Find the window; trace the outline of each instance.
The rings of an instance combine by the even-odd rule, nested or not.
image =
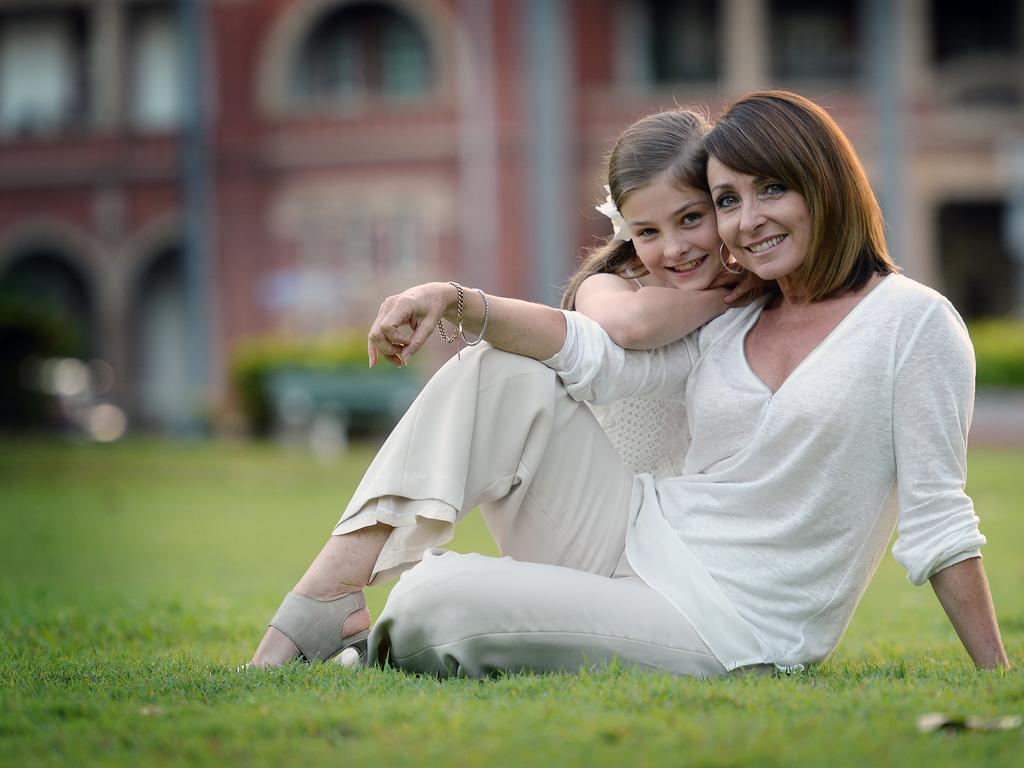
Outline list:
[[[300,100],[324,103],[350,102],[375,97],[401,99],[421,95],[432,87],[435,77],[435,68],[427,38],[418,25],[404,14],[384,4],[376,3],[356,3],[343,5],[325,15],[313,28],[302,47],[294,76],[294,87]]]
[[[717,5],[711,0],[654,0],[647,3],[650,21],[651,37],[650,53],[652,78],[658,83],[669,83],[692,80],[708,80],[719,76],[719,66]]]
[[[999,202],[960,202],[942,205],[938,211],[938,233],[944,292],[966,319],[1009,314],[1015,308],[1015,267],[1004,240],[1004,206]]]
[[[860,33],[857,5],[853,0],[837,0],[825,4],[817,0],[771,0],[768,17],[770,21],[771,70],[773,77],[784,79],[795,78],[842,78],[856,76],[859,67]]]
[[[940,64],[958,58],[971,55],[1012,54],[1021,50],[1021,5],[1015,0],[986,0],[982,8],[961,1],[931,0],[933,61]]]
[[[0,16],[0,129],[5,133],[50,132],[87,119],[85,48],[85,17],[83,12],[69,10],[32,13],[22,13]]]
[[[130,69],[129,94],[130,114],[133,124],[144,129],[163,129],[176,127],[181,122],[183,101],[179,36],[176,15],[169,5],[145,5],[133,9],[129,21]]]
[[[629,87],[672,84],[685,82],[713,80],[720,76],[719,16],[718,5],[714,0],[620,0],[615,7],[615,35],[617,79],[622,86]]]
[[[999,105],[1014,106],[1024,102],[1020,73],[1024,70],[1024,7],[1014,0],[988,0],[982,12],[971,6],[944,0],[931,0],[931,46],[933,63],[941,69],[940,90],[947,98],[965,105]]]

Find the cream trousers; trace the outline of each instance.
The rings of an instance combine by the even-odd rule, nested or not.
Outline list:
[[[333,533],[338,536],[379,522],[394,527],[375,565],[371,584],[403,572],[370,636],[370,657],[420,672],[477,676],[517,670],[560,671],[605,664],[612,660],[685,675],[710,676],[726,672],[688,620],[670,603],[631,571],[623,551],[634,480],[587,407],[571,399],[553,372],[539,362],[482,344],[447,362],[427,384],[374,459]],[[450,540],[456,520],[478,504],[503,558],[458,554],[434,549]]]

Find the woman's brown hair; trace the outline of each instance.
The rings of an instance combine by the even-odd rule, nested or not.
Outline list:
[[[732,103],[705,138],[705,151],[712,157],[736,172],[781,182],[804,196],[811,215],[812,229],[808,254],[800,269],[799,282],[808,299],[815,301],[861,287],[874,273],[885,274],[899,271],[886,249],[883,215],[854,148],[834,120],[819,106],[797,94],[782,90],[768,90],[751,93]]]
[[[706,177],[706,157],[701,143],[710,126],[706,113],[694,109],[681,107],[649,115],[639,120],[627,128],[616,141],[607,160],[607,179],[612,199],[619,211],[630,194],[652,181],[667,170],[676,183],[708,192]],[[608,273],[631,277],[647,274],[631,242],[609,239],[601,245],[588,251],[583,261],[564,291],[561,304],[563,309],[574,309],[577,292],[583,281],[594,274]]]

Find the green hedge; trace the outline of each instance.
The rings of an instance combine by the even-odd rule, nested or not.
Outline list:
[[[270,337],[254,338],[238,344],[232,351],[230,362],[231,380],[240,406],[250,428],[257,434],[266,434],[271,426],[272,410],[267,391],[267,381],[271,374],[285,370],[328,371],[342,371],[348,374],[369,374],[365,331],[353,331],[314,340],[304,340],[287,337]],[[410,374],[403,369],[404,375]]]
[[[230,366],[232,382],[242,411],[251,429],[264,435],[269,429],[272,416],[266,385],[269,374],[286,369],[319,370],[343,370],[347,373],[368,373],[365,333],[354,331],[315,341],[306,341],[283,337],[268,337],[252,339],[237,345],[231,356]],[[1003,319],[971,322],[969,328],[977,359],[977,383],[979,387],[1024,388],[1024,322]]]
[[[977,383],[979,387],[1024,388],[1024,322],[1010,319],[974,321],[969,326],[970,335],[974,345],[977,362]]]

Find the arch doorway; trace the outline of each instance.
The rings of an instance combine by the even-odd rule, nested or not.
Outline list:
[[[89,281],[62,253],[50,250],[34,250],[16,255],[0,272],[0,427],[17,429],[32,428],[52,424],[55,415],[48,397],[42,393],[43,383],[39,373],[41,361],[59,356],[92,357],[96,354],[96,330],[94,297]]]
[[[34,310],[51,316],[69,329],[71,346],[66,352],[83,358],[97,355],[95,304],[92,290],[84,275],[62,254],[48,250],[39,250],[16,256],[0,275],[0,298],[26,304]]]
[[[158,255],[141,276],[137,287],[134,317],[137,418],[140,426],[151,429],[174,432],[186,429],[193,414],[193,406],[190,400],[187,341],[188,331],[183,258],[180,248],[173,247]]]

